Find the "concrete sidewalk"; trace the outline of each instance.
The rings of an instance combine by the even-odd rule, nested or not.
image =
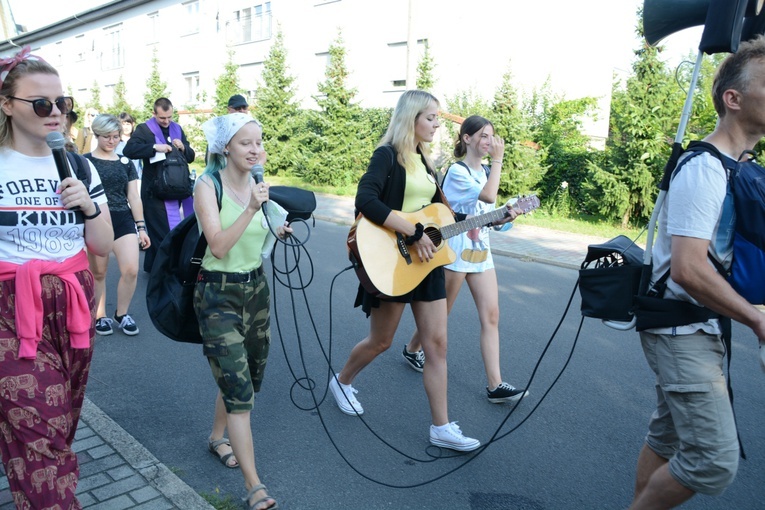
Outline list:
[[[131,509],[154,510],[182,509],[195,510],[213,510],[212,506],[171,471],[107,415],[86,398],[84,404],[73,447],[80,464],[80,477],[77,489],[77,497],[84,508],[96,510],[114,510]],[[2,476],[0,480],[0,510],[11,510],[15,508],[6,477]]]
[[[167,509],[208,510],[214,508],[171,471],[107,415],[86,398],[74,445],[80,463],[81,471],[77,494],[84,508],[103,510],[140,509],[163,510]],[[586,254],[588,245],[603,242],[606,238],[579,235],[523,225],[523,218],[519,218],[508,232],[492,232],[491,243],[493,253],[575,269],[579,268]],[[353,198],[316,194],[317,206],[314,216],[318,219],[351,226],[354,218]],[[15,507],[6,479],[3,475],[0,479],[0,510],[11,510]]]

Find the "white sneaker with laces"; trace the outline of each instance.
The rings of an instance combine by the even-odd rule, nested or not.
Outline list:
[[[456,422],[452,422],[442,426],[430,425],[430,443],[436,446],[452,449],[458,451],[472,451],[480,447],[481,443],[477,439],[465,437],[462,433]]]
[[[329,388],[339,408],[343,413],[354,416],[357,415],[362,415],[364,411],[361,405],[356,399],[355,394],[358,393],[351,385],[346,385],[340,384],[335,374],[330,381]]]

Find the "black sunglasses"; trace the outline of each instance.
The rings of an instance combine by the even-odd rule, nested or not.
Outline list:
[[[26,102],[32,104],[35,114],[40,117],[49,117],[52,111],[54,103],[47,99],[40,98],[32,100],[19,98],[14,96],[8,96],[8,98]],[[63,116],[73,110],[73,97],[69,96],[63,96],[56,99],[55,102],[56,107],[57,107]]]

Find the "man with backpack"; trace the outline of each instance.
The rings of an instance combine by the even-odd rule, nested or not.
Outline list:
[[[649,367],[656,373],[657,407],[650,420],[645,442],[638,459],[634,499],[630,509],[658,509],[678,506],[696,494],[720,495],[735,478],[740,452],[735,420],[723,371],[723,361],[726,351],[723,339],[725,316],[751,328],[759,340],[761,351],[765,340],[765,315],[735,291],[717,268],[728,269],[731,264],[736,217],[728,183],[728,172],[719,158],[709,152],[685,154],[679,159],[690,158],[673,177],[659,220],[659,230],[653,252],[653,270],[649,292],[669,300],[677,300],[708,309],[714,316],[704,321],[644,330],[639,334]],[[765,136],[765,38],[741,43],[738,51],[728,56],[717,71],[712,88],[713,102],[719,117],[717,128],[704,139],[726,156],[736,160]],[[670,276],[663,285],[655,285],[667,271]]]
[[[141,193],[147,230],[151,243],[144,256],[144,271],[151,272],[154,259],[164,237],[186,216],[193,213],[193,203],[191,181],[187,165],[195,160],[195,152],[191,147],[181,126],[172,120],[173,114],[173,105],[168,98],[160,98],[155,101],[153,109],[153,117],[143,124],[139,124],[123,149],[123,155],[130,159],[143,160],[143,170]],[[171,161],[185,164],[187,190],[184,196],[162,196],[158,184],[163,174],[170,171],[168,165]]]

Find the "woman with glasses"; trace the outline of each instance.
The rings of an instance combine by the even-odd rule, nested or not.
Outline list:
[[[94,285],[85,251],[104,256],[111,250],[113,237],[106,201],[98,174],[86,160],[77,159],[78,176],[60,180],[55,161],[46,140],[48,134],[61,131],[65,115],[73,106],[72,98],[65,97],[57,70],[25,49],[16,56],[0,60],[0,187],[0,206],[4,219],[0,226],[0,404],[0,453],[16,508],[81,508],[75,494],[79,471],[77,457],[72,448],[89,371],[94,333],[93,321]]]
[[[91,153],[85,155],[97,169],[109,202],[114,234],[113,250],[120,270],[120,277],[117,288],[117,306],[113,318],[106,316],[105,295],[105,282],[109,257],[89,253],[90,267],[95,279],[96,309],[96,332],[100,335],[104,336],[113,334],[112,322],[117,324],[124,334],[131,336],[139,333],[138,327],[128,311],[136,287],[139,262],[139,244],[142,249],[150,247],[143,214],[143,207],[138,187],[138,176],[134,165],[126,157],[118,155],[115,150],[121,140],[122,124],[114,115],[100,114],[93,120],[92,129],[97,141],[97,148]]]

